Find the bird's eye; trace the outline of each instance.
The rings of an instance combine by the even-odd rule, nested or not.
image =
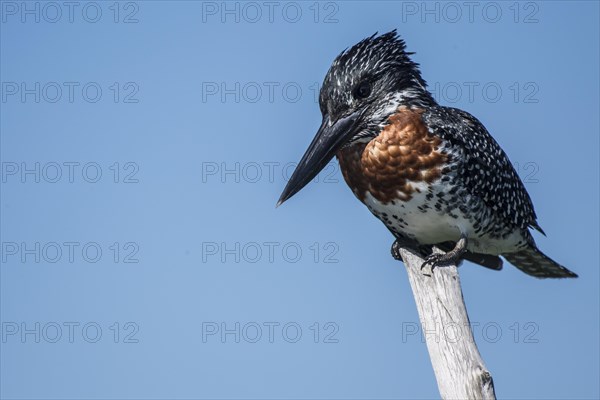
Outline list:
[[[357,99],[361,99],[365,98],[369,96],[371,92],[371,86],[369,82],[363,82],[356,86],[356,87],[353,92],[353,96]]]

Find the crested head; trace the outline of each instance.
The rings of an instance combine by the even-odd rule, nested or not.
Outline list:
[[[334,61],[326,76],[321,89],[319,100],[323,121],[316,135],[306,151],[281,195],[278,204],[282,203],[299,191],[332,159],[339,150],[353,143],[368,141],[379,133],[401,106],[414,107],[426,107],[435,105],[435,101],[427,90],[425,81],[421,77],[417,64],[412,61],[406,51],[404,42],[393,31],[379,36],[373,35],[341,53]]]
[[[363,130],[351,141],[374,135],[377,128],[382,126],[390,115],[403,105],[407,106],[426,107],[436,103],[426,88],[426,83],[422,78],[417,64],[410,59],[411,53],[406,52],[405,42],[399,38],[395,30],[379,36],[374,35],[361,41],[338,55],[332,64],[324,80],[320,93],[319,101],[322,113],[334,121],[356,111],[362,112],[364,125]]]

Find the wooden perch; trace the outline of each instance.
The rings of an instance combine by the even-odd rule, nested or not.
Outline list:
[[[422,329],[442,399],[496,399],[492,377],[486,368],[474,340],[462,293],[458,272],[456,265],[437,267],[432,273],[429,265],[420,270],[424,260],[407,249],[401,249],[400,253],[406,267],[419,315]]]

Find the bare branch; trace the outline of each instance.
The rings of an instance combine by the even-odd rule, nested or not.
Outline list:
[[[433,273],[429,269],[420,271],[424,260],[406,249],[401,249],[400,253],[406,267],[419,315],[423,332],[442,399],[495,399],[493,380],[482,359],[474,340],[462,293],[458,271],[455,265],[436,268]]]

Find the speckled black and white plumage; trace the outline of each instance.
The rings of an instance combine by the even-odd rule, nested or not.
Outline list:
[[[323,129],[337,125],[338,121],[353,121],[351,135],[342,143],[336,142],[337,155],[346,181],[356,196],[386,225],[399,241],[429,253],[434,245],[475,262],[494,269],[501,269],[500,255],[525,273],[541,278],[578,276],[539,252],[529,229],[533,228],[543,233],[537,222],[533,204],[522,182],[506,155],[481,122],[465,111],[438,105],[429,92],[416,63],[412,61],[403,41],[393,31],[379,36],[373,35],[341,53],[334,61],[323,82],[319,100],[324,122]],[[281,194],[280,204],[300,189],[295,182]],[[303,159],[307,158],[321,142],[318,134]]]
[[[436,106],[427,108],[423,115],[423,120],[432,134],[443,139],[443,148],[452,154],[452,169],[440,179],[447,182],[448,196],[436,200],[433,207],[444,213],[459,215],[468,219],[472,224],[474,237],[489,244],[492,248],[479,247],[476,251],[502,255],[510,262],[528,274],[539,277],[571,277],[576,275],[553,261],[538,250],[528,228],[533,228],[544,233],[539,225],[531,199],[516,171],[505,153],[479,120],[467,112],[455,108]],[[506,249],[501,243],[511,242],[512,237],[512,242]]]
[[[403,42],[393,32],[379,37],[371,36],[337,57],[326,78],[320,103],[338,111],[354,101],[347,88],[366,78],[373,79],[376,91],[379,83],[387,92],[372,99],[370,113],[385,118],[390,116],[376,110],[391,110],[402,106],[423,109],[422,120],[431,134],[442,139],[441,150],[451,156],[440,180],[429,185],[423,201],[411,206],[418,208],[412,222],[433,218],[433,230],[438,220],[440,225],[444,224],[447,216],[456,221],[460,230],[466,230],[470,236],[470,257],[477,257],[477,254],[502,255],[525,272],[538,277],[566,277],[575,275],[540,253],[529,231],[530,226],[541,232],[531,199],[508,157],[480,121],[466,111],[437,105],[427,90],[417,65],[411,60]],[[378,207],[378,202],[371,199],[369,207],[398,236],[402,235],[414,240],[425,239],[415,234],[414,223],[409,226],[406,216],[410,201],[391,206]],[[386,126],[374,118],[363,133],[369,139],[380,132],[375,126]],[[404,215],[403,224],[392,217],[398,214]],[[448,240],[455,242],[459,237],[450,234]],[[389,209],[404,208],[394,215]],[[432,238],[440,239],[432,233]],[[354,141],[363,139],[357,136]]]
[[[345,50],[337,56],[324,79],[319,96],[319,102],[322,113],[330,116],[333,121],[353,108],[360,107],[367,117],[362,130],[352,141],[361,140],[375,135],[385,125],[387,117],[394,111],[400,100],[404,104],[421,107],[428,107],[436,104],[434,98],[426,89],[427,85],[421,76],[417,64],[410,59],[411,53],[405,51],[405,42],[399,38],[395,30],[379,36],[374,35],[361,41],[350,49]],[[363,101],[357,100],[353,94],[360,82],[370,81],[373,92],[379,94]]]
[[[445,176],[457,187],[457,200],[462,196],[464,202],[469,195],[476,198],[482,202],[470,206],[475,209],[468,210],[465,206],[463,211],[473,213],[479,225],[477,231],[499,237],[506,237],[513,229],[522,229],[526,233],[529,226],[543,232],[537,223],[533,204],[520,178],[505,153],[481,123],[471,114],[456,108],[434,106],[427,109],[423,114],[423,120],[432,134],[443,139],[445,148],[452,152],[456,169]],[[461,204],[452,204],[452,207],[461,208]]]

